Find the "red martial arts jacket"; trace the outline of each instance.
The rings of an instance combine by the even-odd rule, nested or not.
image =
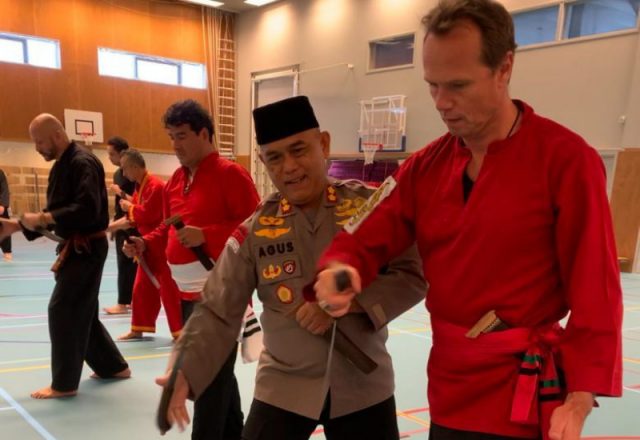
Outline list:
[[[230,233],[243,221],[253,213],[259,201],[255,186],[248,172],[238,164],[220,157],[218,152],[212,152],[201,161],[191,182],[189,182],[189,170],[185,167],[181,167],[176,170],[165,186],[162,211],[164,219],[176,215],[180,215],[185,225],[202,228],[205,238],[204,248],[207,255],[214,260],[218,258]],[[168,228],[163,222],[158,228],[144,236],[144,241],[152,243],[158,240],[167,240],[166,252],[168,264],[184,264],[193,262],[197,259],[192,250],[181,245],[174,227]]]
[[[523,402],[514,401],[521,366],[523,328],[531,331],[529,348],[538,350],[543,333],[553,342],[547,347],[566,374],[566,391],[589,391],[600,395],[621,396],[621,291],[613,231],[606,191],[604,167],[598,153],[576,134],[550,120],[540,117],[526,104],[516,100],[523,112],[521,127],[512,137],[490,144],[482,168],[466,203],[463,194],[463,174],[472,155],[459,138],[446,134],[412,156],[351,221],[337,237],[318,263],[319,269],[335,259],[357,267],[366,286],[376,275],[380,266],[416,241],[422,258],[425,277],[429,284],[426,305],[434,322],[443,323],[433,327],[434,335],[428,370],[430,414],[434,422],[450,428],[513,436],[538,437],[539,427],[513,422],[512,412]],[[453,342],[491,309],[519,334],[512,355],[488,356],[481,363],[467,342],[458,338],[458,351],[453,352],[441,341]],[[480,336],[477,340],[491,354],[493,344],[511,344],[512,330]],[[561,335],[553,325],[570,313],[565,331]]]
[[[127,214],[130,221],[138,230],[143,235],[147,234],[154,230],[163,220],[163,198],[162,198],[164,183],[161,179],[147,172],[141,184],[136,189],[133,195],[133,204],[129,209]]]

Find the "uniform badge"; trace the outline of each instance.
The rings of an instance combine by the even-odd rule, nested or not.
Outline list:
[[[263,278],[269,280],[275,279],[275,278],[279,277],[282,273],[282,269],[279,265],[275,265],[269,264],[269,266],[263,269],[262,274]]]
[[[284,262],[282,266],[285,273],[288,274],[292,274],[294,273],[296,268],[296,264],[295,261],[291,260],[288,260]]]
[[[357,214],[358,210],[367,200],[362,197],[357,197],[354,199],[345,199],[341,201],[337,206],[336,204],[334,215],[337,217],[342,217],[343,219],[336,221],[336,225],[343,226],[349,222],[349,218]]]
[[[259,237],[264,237],[270,239],[275,239],[290,232],[291,228],[290,227],[286,228],[262,229],[254,231],[255,235]]]
[[[370,215],[381,202],[389,196],[396,187],[397,183],[393,176],[389,176],[381,185],[358,210],[357,214],[350,218],[349,222],[344,227],[345,231],[351,234],[355,232],[366,218]]]
[[[326,198],[328,202],[334,203],[337,201],[336,188],[331,185],[327,187],[326,196]]]
[[[248,230],[245,225],[241,224],[236,229],[229,237],[226,243],[226,245],[232,249],[234,253],[238,253],[240,247],[246,238],[248,234]]]
[[[290,288],[283,284],[280,284],[276,290],[276,294],[278,298],[282,303],[287,304],[291,304],[293,301],[293,292]]]
[[[285,220],[282,218],[275,217],[269,216],[260,216],[258,220],[261,225],[266,226],[280,226],[284,224]]]
[[[291,212],[292,208],[292,207],[286,198],[282,198],[280,202],[280,210],[282,214],[287,214]]]

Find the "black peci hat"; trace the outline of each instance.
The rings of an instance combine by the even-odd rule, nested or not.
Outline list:
[[[257,108],[253,110],[253,116],[257,141],[259,145],[267,144],[310,129],[320,127],[309,100],[306,96],[296,96]]]

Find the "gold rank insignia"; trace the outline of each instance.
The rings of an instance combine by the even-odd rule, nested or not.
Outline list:
[[[269,216],[260,216],[258,220],[261,225],[266,226],[280,226],[284,224],[285,220],[282,218],[275,217]]]
[[[280,284],[276,290],[276,294],[278,298],[282,303],[287,304],[291,304],[293,301],[293,292],[290,288],[283,284]]]
[[[255,235],[259,237],[263,237],[271,239],[275,239],[290,232],[291,228],[290,227],[286,228],[262,229],[254,231]]]
[[[281,275],[282,271],[282,269],[279,265],[275,265],[269,264],[269,266],[263,269],[262,274],[263,278],[267,279],[268,280],[274,279]]]
[[[291,212],[292,208],[292,207],[286,198],[282,198],[280,202],[280,208],[281,214],[287,214]]]
[[[337,201],[337,196],[335,187],[331,185],[327,187],[326,196],[327,202],[334,203]]]
[[[343,226],[348,222],[350,217],[354,216],[358,211],[358,209],[367,201],[362,197],[357,197],[354,199],[345,199],[341,201],[337,206],[336,204],[334,215],[337,217],[343,217],[343,219],[336,222],[337,225]]]

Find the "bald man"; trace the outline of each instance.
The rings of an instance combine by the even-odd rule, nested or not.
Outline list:
[[[43,212],[24,213],[19,220],[1,220],[0,240],[21,230],[29,241],[41,236],[44,229],[54,232],[62,241],[57,248],[58,257],[52,268],[56,282],[48,307],[48,322],[51,341],[52,375],[52,384],[33,392],[30,397],[44,399],[76,396],[84,360],[93,369],[95,378],[127,378],[131,374],[127,364],[98,318],[98,296],[104,263],[108,250],[108,243],[104,232],[109,220],[104,170],[101,163],[93,154],[69,140],[60,121],[50,114],[41,114],[30,123],[29,132],[38,153],[47,161],[55,161],[50,173],[47,191],[47,206]]]

